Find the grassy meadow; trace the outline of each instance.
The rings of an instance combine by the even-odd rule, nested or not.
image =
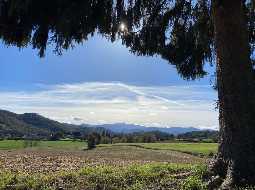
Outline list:
[[[169,150],[182,152],[186,153],[199,154],[204,155],[215,154],[217,151],[218,144],[216,143],[155,143],[149,144],[143,143],[139,145],[145,148],[148,148],[162,150]]]
[[[149,149],[156,150],[168,150],[181,152],[190,154],[199,155],[204,155],[206,156],[211,154],[215,154],[217,151],[217,143],[195,143],[177,142],[173,142],[171,143],[126,143],[108,144],[104,144],[97,146],[99,147],[122,146],[135,146],[139,148]],[[0,150],[11,150],[28,148],[43,149],[70,150],[75,151],[83,150],[87,148],[87,146],[86,142],[80,141],[63,140],[59,141],[35,141],[13,140],[3,140],[1,141],[0,142]]]
[[[178,142],[175,142],[171,143],[121,143],[110,145],[99,145],[102,146],[135,146],[141,148],[155,150],[168,150],[186,153],[189,154],[197,155],[208,156],[216,153],[217,151],[217,143],[194,143]]]
[[[87,148],[87,146],[86,142],[80,141],[63,140],[61,141],[34,141],[16,140],[3,140],[1,141],[0,142],[0,150],[13,150],[29,148],[43,149],[68,150],[73,150],[71,151],[78,150],[82,150]]]

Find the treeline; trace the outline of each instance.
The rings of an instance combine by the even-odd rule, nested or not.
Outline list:
[[[101,144],[105,144],[124,143],[151,143],[169,140],[174,140],[175,138],[175,136],[174,135],[158,131],[151,131],[149,132],[136,132],[128,134],[121,133],[123,134],[106,133],[100,134],[95,132],[88,135],[86,141],[87,139],[89,149],[95,148],[96,145]]]
[[[113,137],[113,143],[151,143],[156,142],[169,140],[173,140],[175,137],[174,135],[158,131],[151,131],[149,132],[136,132],[129,134],[118,134]]]
[[[49,132],[46,134],[38,134],[37,131],[34,134],[33,132],[26,134],[22,134],[15,130],[11,131],[2,131],[1,128],[1,123],[0,126],[0,140],[8,139],[9,140],[46,140],[55,141],[63,139],[82,140],[86,140],[88,135],[93,133],[97,133],[101,136],[105,136],[105,135],[106,134],[110,134],[111,132],[103,128],[86,128],[78,129],[81,131],[70,131],[60,130],[55,132],[53,131]],[[106,135],[107,136],[109,136],[110,135]]]
[[[89,134],[85,139],[88,143],[88,145],[89,149],[94,148],[99,144],[104,144],[125,143],[152,143],[166,141],[172,141],[177,140],[175,141],[197,142],[204,142],[213,143],[211,142],[218,143],[219,133],[220,132],[216,131],[204,130],[206,131],[197,131],[189,132],[175,136],[174,135],[158,131],[142,132],[137,132],[126,134],[116,134],[109,132],[98,133],[94,132]]]
[[[207,142],[213,142],[217,143],[219,138],[219,132],[217,131],[207,130],[203,130],[205,131],[195,131],[189,132],[182,134],[178,135],[176,138],[179,140],[181,140],[193,142],[200,142],[198,141]]]

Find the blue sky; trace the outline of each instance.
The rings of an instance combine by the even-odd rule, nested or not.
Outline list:
[[[77,46],[73,49],[63,53],[62,57],[52,53],[53,47],[48,48],[46,57],[41,59],[37,56],[37,52],[30,47],[20,50],[15,47],[7,47],[2,44],[0,46],[1,57],[0,74],[0,98],[1,108],[20,113],[27,112],[36,112],[48,117],[61,121],[73,123],[112,123],[119,122],[134,123],[149,126],[188,126],[212,128],[217,128],[217,111],[213,108],[215,107],[216,93],[210,86],[211,74],[207,77],[203,79],[195,81],[185,81],[179,77],[174,67],[170,65],[159,57],[138,57],[132,54],[118,42],[113,44],[100,37],[96,36],[83,44]],[[213,73],[213,68],[207,66],[208,72]]]

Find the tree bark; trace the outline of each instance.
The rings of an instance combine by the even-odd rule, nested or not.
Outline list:
[[[214,175],[218,175],[222,180],[221,189],[231,189],[235,186],[251,185],[255,185],[255,114],[255,95],[253,74],[253,70],[250,58],[250,51],[248,39],[247,25],[245,15],[243,0],[213,0],[212,5],[215,33],[215,41],[217,60],[217,79],[219,107],[220,140],[218,154],[212,163],[210,168]]]

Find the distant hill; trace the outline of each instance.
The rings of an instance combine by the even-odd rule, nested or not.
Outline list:
[[[52,134],[61,133],[65,134],[66,136],[77,137],[81,137],[93,132],[101,133],[124,134],[128,134],[140,132],[153,132],[157,131],[169,134],[177,135],[197,131],[201,130],[196,128],[190,127],[186,128],[178,127],[167,128],[161,127],[148,127],[132,124],[119,123],[113,124],[91,125],[87,124],[77,125],[62,123],[47,118],[35,113],[30,113],[18,114],[3,110],[0,110],[0,137],[21,137],[44,138],[48,138],[52,136]]]
[[[30,134],[36,135],[39,134],[43,136],[48,135],[50,135],[48,130],[42,129],[43,128],[38,128],[34,126],[29,124],[22,120],[22,116],[14,113],[2,110],[0,110],[0,136],[4,137],[9,136],[14,136],[19,137]]]
[[[92,132],[102,133],[106,131],[106,129],[98,127],[92,127],[94,128],[62,123],[58,122],[47,118],[35,113],[30,113],[18,114],[4,110],[0,110],[0,137],[13,137],[42,138],[48,138],[57,133],[62,133],[66,135],[75,136],[83,136],[88,134]]]
[[[101,127],[109,130],[116,133],[122,133],[127,134],[137,132],[143,132],[158,131],[170,134],[172,134],[176,135],[185,133],[193,131],[200,131],[200,129],[191,127],[186,128],[178,127],[164,128],[166,127],[147,127],[138,125],[122,123],[117,123],[115,124],[109,124],[95,125],[94,127]],[[83,126],[92,127],[91,125],[84,124]]]
[[[18,119],[19,118],[24,122],[37,128],[40,129],[46,130],[52,132],[62,132],[75,130],[77,127],[74,125],[70,126],[67,124],[61,123],[47,118],[35,113],[26,113],[18,115]]]

